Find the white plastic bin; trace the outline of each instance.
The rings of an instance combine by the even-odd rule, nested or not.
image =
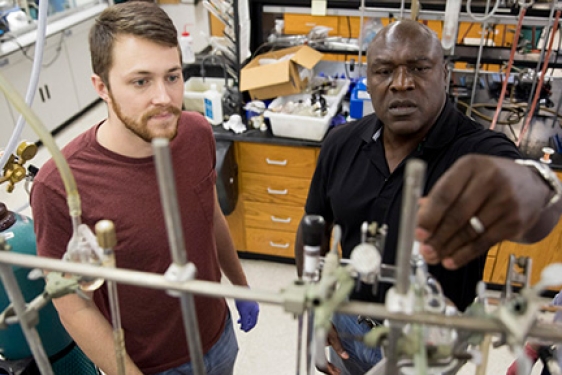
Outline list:
[[[298,115],[272,111],[271,109],[283,106],[290,101],[296,102],[300,100],[304,100],[310,97],[310,94],[301,94],[279,97],[269,104],[264,116],[269,118],[273,135],[282,137],[302,139],[316,141],[321,141],[324,137],[328,129],[332,119],[336,114],[339,106],[349,87],[349,80],[338,80],[338,84],[339,92],[335,95],[324,95],[328,106],[328,111],[324,116],[320,117]]]

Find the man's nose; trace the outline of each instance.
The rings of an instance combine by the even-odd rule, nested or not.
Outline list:
[[[394,70],[391,84],[390,89],[399,91],[400,90],[409,90],[414,88],[414,84],[413,79],[407,67],[399,67]]]
[[[153,95],[153,102],[156,104],[166,104],[170,102],[171,100],[171,96],[170,94],[168,84],[167,86],[165,82],[160,82],[155,85]]]

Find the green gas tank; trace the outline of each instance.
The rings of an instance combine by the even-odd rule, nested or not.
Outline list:
[[[12,252],[30,255],[36,255],[36,240],[32,220],[25,216],[9,211],[4,204],[0,202],[0,235],[4,236],[11,248]],[[39,322],[36,328],[40,336],[47,355],[52,356],[66,348],[72,343],[72,339],[62,325],[53,304],[51,302],[39,311]],[[8,360],[17,360],[30,357],[32,354],[19,324],[11,324],[5,330],[0,329],[0,353]],[[45,283],[43,279],[33,280],[27,279],[30,269],[17,266],[13,266],[14,273],[26,302],[30,302],[44,291]],[[4,311],[10,302],[3,285],[0,284],[0,311]]]

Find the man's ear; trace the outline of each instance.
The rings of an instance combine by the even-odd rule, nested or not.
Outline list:
[[[107,85],[102,81],[101,77],[95,74],[94,73],[91,77],[92,83],[96,92],[97,92],[100,98],[106,102],[108,102],[109,98],[109,95]]]

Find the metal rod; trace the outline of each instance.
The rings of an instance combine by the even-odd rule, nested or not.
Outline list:
[[[57,271],[71,274],[75,274],[115,281],[120,283],[162,290],[172,290],[219,298],[228,298],[249,300],[278,305],[284,305],[287,301],[287,297],[279,292],[274,292],[199,280],[190,280],[180,284],[167,280],[163,275],[159,274],[117,268],[113,269],[87,264],[82,264],[60,260],[16,253],[0,251],[0,264],[6,264],[17,265],[28,268],[38,268],[49,271]],[[388,311],[384,305],[380,304],[356,301],[351,301],[339,306],[336,311],[344,314],[361,315],[381,319],[386,319],[401,323],[416,323],[453,328],[476,332],[499,333],[506,331],[502,323],[494,319],[463,316],[445,316],[441,314],[427,313],[406,314]],[[551,324],[537,324],[529,332],[529,337],[539,337],[549,340],[562,340],[562,328]]]
[[[119,375],[126,375],[125,361],[126,351],[125,347],[124,332],[121,322],[121,316],[118,295],[117,285],[114,281],[108,280],[106,284],[108,292],[108,298],[110,306],[110,311],[113,329],[113,335],[115,350],[115,354],[117,366],[117,371]],[[116,238],[115,227],[112,221],[108,220],[101,220],[95,224],[95,230],[99,246],[103,249],[104,256],[103,263],[105,267],[116,268],[114,249],[117,243]]]
[[[198,280],[189,280],[180,284],[166,279],[164,275],[118,268],[114,269],[87,264],[82,264],[55,259],[8,252],[0,252],[0,263],[6,263],[31,268],[37,268],[49,271],[56,271],[105,279],[125,284],[164,290],[172,290],[197,294],[218,298],[230,298],[256,301],[275,304],[282,304],[284,298],[264,291],[260,292],[255,289],[240,286],[224,285],[214,282]]]
[[[520,133],[516,140],[515,139],[516,146],[519,146],[527,130],[534,115],[536,104],[539,103],[539,109],[540,107],[539,100],[543,82],[548,66],[554,38],[558,28],[560,17],[560,9],[556,13],[555,19],[553,23],[552,36],[550,35],[551,31],[550,24],[546,30],[545,35],[545,42],[541,51],[540,59],[537,65],[537,71],[533,78],[533,82],[528,103],[527,111],[523,127],[521,128]],[[540,73],[537,72],[541,61],[543,62],[542,68]],[[550,16],[552,17],[552,14],[555,8],[554,3],[553,3]],[[546,59],[544,59],[547,43],[548,45],[548,52],[546,52]]]
[[[39,370],[42,375],[54,375],[47,355],[42,345],[40,337],[36,329],[30,323],[26,314],[26,303],[18,284],[11,266],[4,264],[0,264],[0,277],[20,323],[21,328],[32,352]],[[8,253],[5,251],[0,251],[0,253]]]
[[[406,164],[403,190],[402,197],[402,209],[400,221],[399,238],[397,248],[396,273],[396,283],[395,288],[397,293],[403,295],[407,294],[410,286],[410,282],[411,268],[410,263],[414,239],[415,221],[418,205],[418,201],[421,196],[423,187],[426,165],[422,160],[416,159],[411,159]]]
[[[315,375],[313,356],[315,357],[320,353],[316,353],[315,349],[314,324],[314,313],[312,310],[307,312],[307,320],[306,333],[307,331],[306,340],[306,355],[307,375]]]
[[[411,159],[406,162],[404,177],[404,182],[402,194],[402,208],[400,221],[399,234],[397,249],[395,290],[398,295],[406,296],[410,288],[410,279],[412,271],[411,262],[412,251],[414,240],[414,234],[418,201],[421,196],[425,174],[426,164],[422,160],[416,159]],[[401,326],[391,325],[389,336],[389,342],[386,353],[387,361],[385,372],[388,375],[393,375],[398,373],[398,358],[396,350],[397,343],[401,333]]]
[[[506,332],[503,324],[494,319],[465,316],[447,316],[439,314],[426,312],[422,312],[411,314],[392,312],[388,311],[384,305],[357,301],[353,301],[340,306],[337,311],[343,314],[353,314],[376,318],[383,320],[387,319],[398,323],[411,324],[423,324],[473,332],[485,332],[490,334]],[[548,340],[558,340],[562,335],[562,327],[551,324],[537,323],[529,332],[529,337],[538,337]]]
[[[495,14],[485,21],[489,24],[517,25],[519,18],[510,13],[510,9],[499,9]],[[287,13],[306,14],[310,15],[311,11],[311,7],[297,7],[263,6],[263,13]],[[364,16],[373,18],[388,17],[390,13],[394,14],[400,9],[396,8],[381,8],[365,7]],[[444,16],[445,11],[433,10],[428,10],[420,9],[418,15],[418,20],[431,20],[442,21]],[[327,15],[348,16],[361,16],[361,9],[357,10],[349,9],[338,9],[334,8],[327,10]],[[526,23],[530,25],[539,26],[544,26],[548,25],[548,20],[543,17],[525,17]],[[459,13],[459,22],[474,22],[474,19],[466,12]],[[408,9],[404,9],[404,18],[410,18],[412,12]]]
[[[562,106],[562,96],[561,94],[558,100],[555,112],[556,114],[559,113],[560,110]],[[551,127],[554,128],[557,121],[560,125],[561,127],[562,125],[560,122],[558,115],[554,115],[553,118]],[[562,36],[559,36],[559,37],[562,42]]]
[[[505,79],[502,84],[502,87],[497,106],[494,116],[489,128],[490,130],[494,129],[501,113],[503,102],[506,92],[511,70],[514,62],[515,55],[517,48],[519,38],[522,28],[523,24],[523,20],[525,16],[527,7],[522,7],[519,13],[518,24],[513,38],[511,50],[508,64],[506,70],[505,75]]]
[[[554,1],[551,5],[548,21],[548,25],[546,27],[544,31],[544,37],[545,37],[543,45],[541,49],[540,58],[538,59],[533,78],[533,81],[528,102],[526,117],[534,115],[529,112],[533,99],[533,95],[532,95],[535,91],[537,83],[539,76],[538,72],[539,72],[542,64],[548,64],[548,61],[544,61],[546,50],[550,36],[554,18],[554,12],[556,7]],[[532,44],[536,43],[533,39]]]
[[[364,26],[364,16],[365,4],[365,0],[361,0],[360,7],[360,27],[359,31],[358,50],[359,48],[358,57],[358,77],[361,77],[363,73],[362,72],[363,63],[362,62],[363,47],[364,31],[363,32]],[[368,51],[368,47],[367,46],[367,50],[366,53]]]
[[[485,21],[483,24],[483,31],[481,35],[479,47],[476,64],[475,66],[473,83],[469,108],[468,106],[467,116],[471,116],[472,108],[474,103],[474,99],[476,94],[476,89],[478,86],[478,81],[480,69],[480,63],[484,45],[484,39],[486,39],[486,43],[488,42],[487,31],[488,23]],[[485,13],[488,13],[489,8],[490,4],[490,0],[486,1]]]
[[[171,255],[174,263],[182,267],[187,264],[187,254],[183,234],[175,184],[175,180],[172,165],[171,154],[169,148],[169,143],[168,139],[158,138],[152,141],[156,169],[158,178],[158,182],[167,230]],[[190,293],[185,292],[180,295],[180,301],[192,366],[195,374],[205,375],[206,371],[203,359],[203,354],[195,306],[194,296]]]
[[[300,375],[301,373],[301,365],[302,352],[303,330],[303,326],[304,312],[303,314],[299,314],[297,318],[298,323],[297,330],[297,346],[296,367],[296,375]]]

